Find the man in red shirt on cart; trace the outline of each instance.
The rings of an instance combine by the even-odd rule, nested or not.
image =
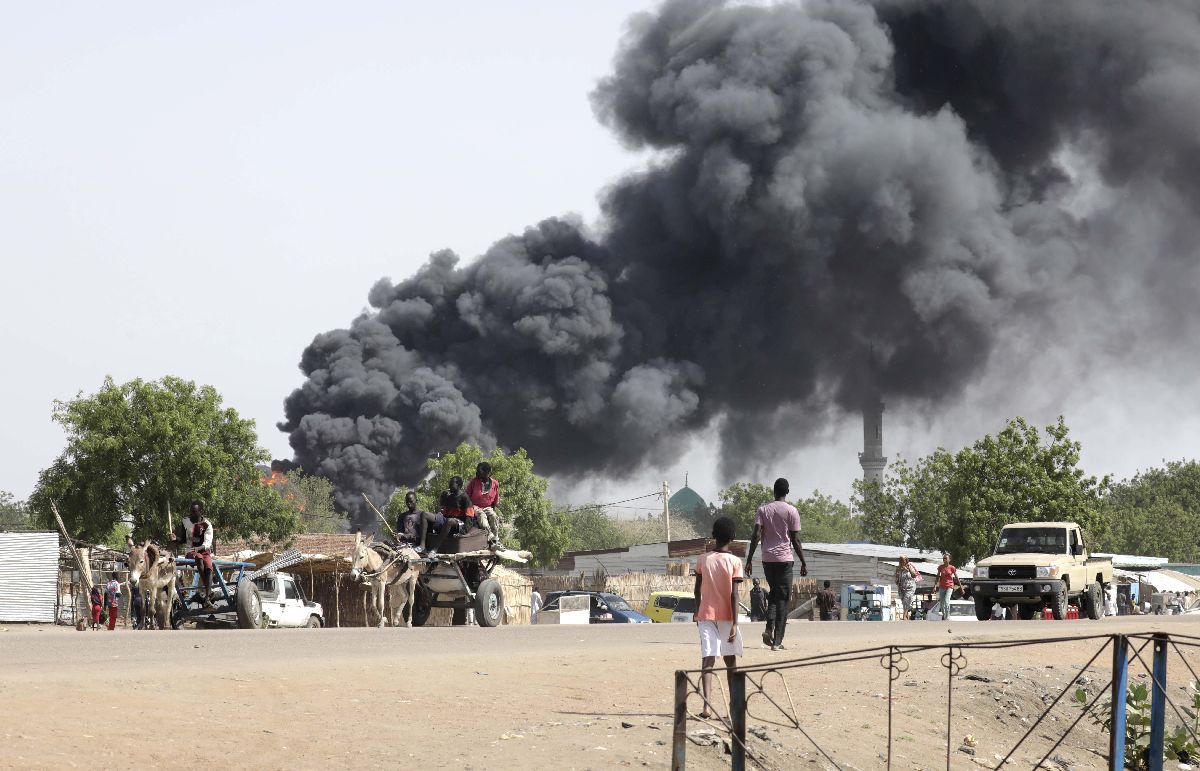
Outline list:
[[[491,475],[491,464],[485,461],[477,465],[475,477],[467,484],[466,492],[475,510],[477,520],[489,533],[489,543],[494,546],[499,544],[500,517],[496,509],[499,501],[499,484]]]

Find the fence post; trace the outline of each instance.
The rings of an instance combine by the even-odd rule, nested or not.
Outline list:
[[[1113,662],[1111,708],[1111,726],[1109,760],[1109,771],[1123,771],[1125,764],[1126,714],[1126,701],[1128,670],[1127,638],[1123,635],[1113,635]]]
[[[731,748],[732,762],[732,771],[744,771],[746,758],[746,672],[735,670],[730,673],[730,713],[732,732],[732,744]]]
[[[1168,636],[1162,633],[1155,633],[1153,641],[1153,663],[1152,667],[1153,681],[1152,688],[1150,736],[1148,766],[1150,771],[1162,771],[1164,760],[1164,747],[1167,663],[1168,655]]]
[[[689,685],[686,672],[678,669],[675,674],[675,701],[673,737],[672,771],[683,771],[686,767],[687,722],[687,701],[689,693]]]

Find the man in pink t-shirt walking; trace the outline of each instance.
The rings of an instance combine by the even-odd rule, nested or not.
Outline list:
[[[786,479],[780,478],[775,481],[773,489],[775,500],[758,508],[754,522],[753,532],[746,559],[745,574],[750,577],[752,570],[752,559],[760,541],[763,547],[762,567],[769,586],[767,622],[762,641],[773,650],[785,649],[783,641],[789,606],[793,574],[793,548],[800,561],[800,576],[807,576],[807,569],[800,539],[801,522],[797,509],[785,500],[791,489]]]

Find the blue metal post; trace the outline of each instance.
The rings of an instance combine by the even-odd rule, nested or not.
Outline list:
[[[1111,700],[1112,712],[1109,758],[1109,771],[1122,771],[1125,767],[1126,711],[1126,699],[1128,672],[1127,638],[1123,635],[1113,635],[1113,664]]]
[[[1153,682],[1152,687],[1150,737],[1148,765],[1150,771],[1162,771],[1164,759],[1164,747],[1167,663],[1168,655],[1168,639],[1165,634],[1159,633],[1154,635],[1153,650]]]

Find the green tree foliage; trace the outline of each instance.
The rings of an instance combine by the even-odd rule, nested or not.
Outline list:
[[[855,506],[862,512],[861,522],[866,536],[878,542],[950,551],[960,563],[990,554],[1001,527],[1012,521],[1076,521],[1095,544],[1108,539],[1108,518],[1100,511],[1101,497],[1110,482],[1089,477],[1078,467],[1080,446],[1069,438],[1069,431],[1063,419],[1045,429],[1045,441],[1037,429],[1018,416],[993,438],[990,434],[954,454],[940,449],[911,466],[902,462],[893,467],[882,486],[856,484]]]
[[[810,497],[795,502],[801,518],[802,528],[802,541],[821,543],[844,543],[862,538],[861,528],[857,518],[847,504],[823,493],[815,489]]]
[[[718,508],[720,516],[728,516],[734,520],[738,539],[746,539],[750,537],[757,508],[774,499],[771,488],[760,483],[750,482],[738,482],[718,491],[718,499],[720,503]]]
[[[347,514],[336,509],[333,494],[333,484],[323,477],[305,474],[300,470],[295,470],[288,473],[283,484],[276,489],[284,499],[295,506],[300,516],[300,525],[304,532],[315,533],[339,533],[346,532],[349,520]]]
[[[602,507],[592,505],[569,510],[564,512],[570,524],[570,540],[567,551],[583,551],[619,548],[629,545],[621,528],[615,520],[609,516]]]
[[[10,492],[0,490],[0,531],[9,530],[29,530],[33,525],[28,505],[23,501],[19,501]]]
[[[1142,472],[1130,479],[1114,484],[1104,502],[1103,509],[1112,522],[1112,535],[1105,543],[1107,548],[1115,552],[1168,557],[1173,562],[1200,562],[1200,464],[1195,461],[1174,461],[1163,467]]]
[[[66,430],[67,447],[49,468],[42,471],[29,504],[42,525],[51,525],[50,502],[55,500],[73,536],[99,543],[109,538],[123,518],[131,518],[137,535],[168,537],[168,505],[176,521],[192,498],[202,501],[220,536],[263,536],[276,540],[287,539],[299,526],[298,510],[262,481],[255,465],[270,458],[258,445],[253,421],[241,419],[235,410],[224,407],[215,389],[171,376],[158,381],[135,380],[118,386],[109,377],[97,394],[55,404],[53,418]]]
[[[467,482],[473,477],[478,463],[486,459],[492,466],[492,476],[499,482],[500,496],[499,511],[510,531],[505,537],[521,548],[532,552],[535,566],[547,566],[555,564],[569,545],[571,537],[571,522],[562,511],[554,511],[547,495],[548,481],[533,472],[533,463],[523,448],[508,453],[499,447],[486,455],[478,445],[462,443],[454,451],[426,461],[433,477],[417,488],[419,506],[428,511],[437,511],[439,493],[448,488],[449,478],[458,474]],[[391,517],[404,508],[403,502],[407,487],[397,489],[388,502],[387,511]]]
[[[792,502],[800,514],[802,541],[840,543],[861,538],[862,532],[858,519],[847,504],[815,490],[811,496]],[[717,513],[722,516],[729,516],[734,520],[738,539],[750,539],[756,512],[759,507],[774,500],[773,490],[765,484],[753,482],[738,482],[718,492],[720,505]]]

